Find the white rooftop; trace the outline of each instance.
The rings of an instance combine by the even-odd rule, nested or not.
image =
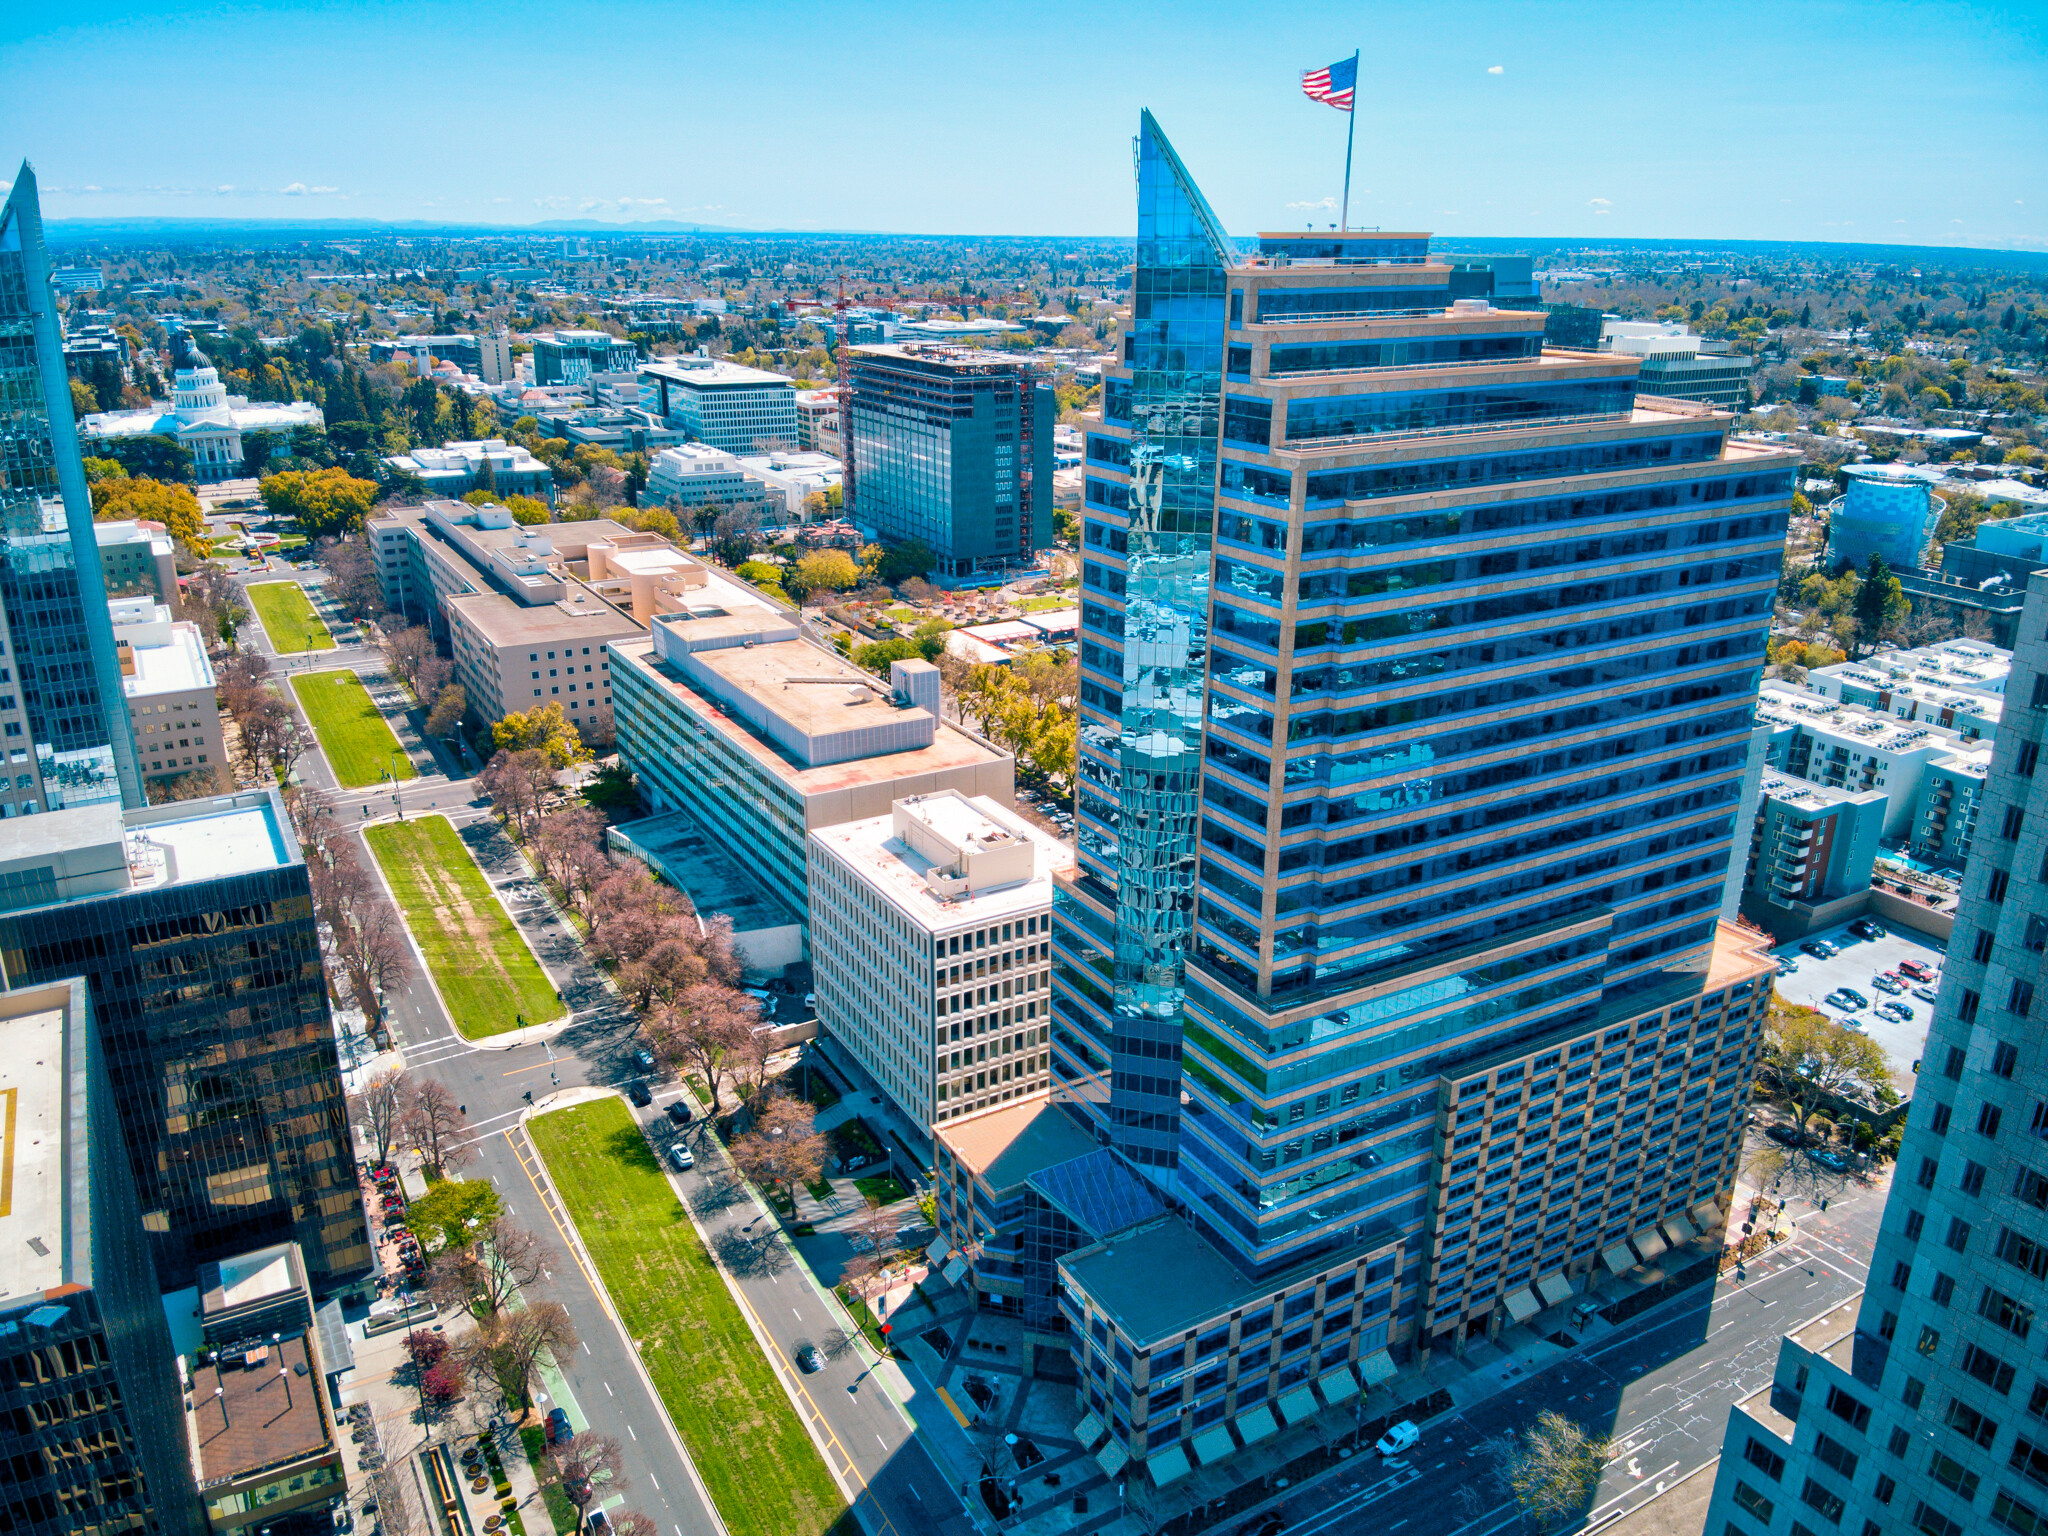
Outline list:
[[[720,360],[687,356],[677,356],[642,365],[640,371],[704,386],[757,385],[779,385],[794,388],[793,380],[788,376]]]
[[[1051,900],[1053,876],[1075,868],[1073,848],[1043,832],[990,797],[943,792],[898,802],[889,814],[818,829],[811,835],[854,867],[874,890],[928,932],[944,934],[1043,909]],[[1031,855],[1030,877],[990,888],[968,889],[962,880],[958,894],[943,896],[934,889],[931,872],[947,870],[963,847],[998,849],[1020,843]],[[899,833],[899,820],[908,811],[932,833],[923,853]]]
[[[0,1099],[8,1111],[0,1117],[0,1187],[9,1191],[9,1199],[0,1203],[0,1305],[11,1305],[30,1295],[50,1290],[64,1283],[66,1177],[63,1164],[67,1137],[66,1116],[65,1009],[60,1006],[36,1009],[0,1019]]]
[[[222,877],[287,863],[277,826],[267,804],[212,813],[201,812],[179,820],[127,828],[129,862],[137,886]]]
[[[211,690],[215,687],[215,674],[194,625],[189,623],[171,624],[168,643],[135,646],[132,652],[134,673],[123,678],[123,692],[130,700],[164,694]]]

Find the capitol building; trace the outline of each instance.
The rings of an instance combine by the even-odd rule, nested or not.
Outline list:
[[[263,431],[286,434],[299,427],[325,428],[321,408],[310,402],[252,402],[245,397],[227,393],[210,359],[181,332],[173,338],[173,398],[167,409],[159,403],[146,409],[93,413],[80,421],[81,446],[91,455],[94,443],[154,434],[171,437],[191,452],[196,479],[202,483],[236,478],[243,473],[245,433]]]

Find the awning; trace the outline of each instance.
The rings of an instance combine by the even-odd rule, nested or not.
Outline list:
[[[1534,1289],[1546,1308],[1561,1305],[1574,1294],[1569,1280],[1562,1273],[1541,1277],[1534,1282]]]
[[[1601,1250],[1601,1260],[1613,1274],[1622,1274],[1635,1267],[1637,1261],[1625,1243],[1615,1243]]]
[[[1090,1411],[1075,1425],[1075,1438],[1084,1449],[1091,1448],[1105,1433],[1105,1426],[1096,1414]]]
[[[1666,1218],[1659,1224],[1661,1232],[1670,1242],[1674,1248],[1692,1240],[1697,1234],[1696,1230],[1683,1214],[1677,1214]]]
[[[1190,1469],[1190,1463],[1184,1449],[1178,1445],[1171,1445],[1153,1454],[1147,1459],[1146,1469],[1155,1487],[1163,1487],[1186,1475]]]
[[[1525,1322],[1536,1315],[1541,1309],[1534,1293],[1530,1288],[1524,1287],[1508,1293],[1504,1300],[1504,1304],[1515,1323]]]
[[[1666,1250],[1668,1244],[1654,1226],[1648,1226],[1630,1235],[1628,1241],[1643,1263],[1648,1263]]]
[[[1398,1369],[1389,1352],[1383,1349],[1362,1357],[1358,1363],[1358,1369],[1367,1390],[1396,1376]]]
[[[941,1236],[934,1239],[925,1251],[928,1261],[935,1264],[940,1262],[947,1256],[949,1249],[945,1238]]]
[[[956,1257],[947,1264],[943,1272],[943,1279],[947,1285],[956,1284],[966,1274],[967,1266],[964,1259]]]
[[[1336,1406],[1350,1401],[1358,1395],[1357,1379],[1348,1366],[1343,1366],[1326,1373],[1317,1380],[1316,1386],[1327,1404]]]
[[[1235,1446],[1225,1425],[1217,1424],[1198,1433],[1191,1442],[1191,1447],[1196,1458],[1203,1465],[1212,1464],[1234,1453]]]
[[[329,1301],[318,1309],[315,1316],[318,1336],[320,1362],[324,1374],[332,1376],[354,1369],[355,1361],[340,1302],[338,1298]]]
[[[1108,1477],[1116,1477],[1123,1468],[1131,1459],[1124,1445],[1120,1441],[1110,1440],[1094,1458]]]
[[[1723,1221],[1723,1214],[1715,1200],[1707,1199],[1700,1202],[1691,1208],[1690,1215],[1696,1226],[1703,1232],[1710,1231],[1720,1226]]]
[[[1237,1417],[1236,1423],[1239,1435],[1247,1447],[1276,1433],[1279,1426],[1270,1407],[1263,1404]]]
[[[1314,1396],[1309,1387],[1293,1388],[1278,1399],[1277,1406],[1281,1415],[1290,1425],[1299,1423],[1312,1416],[1318,1411]]]

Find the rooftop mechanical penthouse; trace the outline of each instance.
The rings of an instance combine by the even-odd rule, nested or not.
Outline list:
[[[1767,939],[1716,925],[1734,844],[1742,778],[1792,488],[1793,456],[1731,440],[1729,415],[1636,393],[1636,358],[1542,348],[1543,315],[1450,299],[1449,271],[1419,234],[1267,234],[1241,252],[1147,113],[1137,143],[1139,215],[1132,324],[1086,440],[1078,868],[1055,885],[1052,1104],[1125,1170],[1067,1179],[966,1131],[941,1133],[943,1183],[1040,1189],[1049,1216],[1016,1218],[1059,1242],[1056,1309],[1033,1303],[1028,1262],[983,1288],[983,1304],[1045,1320],[1043,1343],[1071,1349],[1098,1432],[1161,1483],[1317,1409],[1415,1356],[1528,1317],[1722,1219],[1761,1031]],[[947,1236],[970,1265],[1009,1251],[958,1201]]]

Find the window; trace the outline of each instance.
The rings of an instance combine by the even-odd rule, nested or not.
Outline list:
[[[2023,777],[2032,777],[2038,763],[2039,745],[2033,742],[2022,742],[2015,764],[2015,771]]]
[[[1987,1170],[1984,1166],[1971,1161],[1966,1163],[1963,1173],[1959,1181],[1959,1186],[1965,1195],[1975,1198],[1981,1195]]]
[[[1911,1266],[1907,1261],[1902,1260],[1895,1262],[1891,1278],[1891,1284],[1893,1288],[1902,1292],[1906,1291],[1909,1285],[1911,1276]]]
[[[1952,1397],[1946,1414],[1945,1425],[1979,1447],[1989,1447],[1998,1433],[1998,1424],[1961,1401]]]
[[[1964,1468],[1961,1464],[1940,1451],[1936,1451],[1931,1456],[1929,1470],[1935,1480],[1956,1493],[1966,1501],[1973,1499],[1979,1486],[1979,1475]]]
[[[1987,877],[1984,895],[1986,900],[1995,904],[2004,902],[2009,888],[2010,871],[1994,868]]]
[[[1924,1215],[1916,1210],[1908,1213],[1904,1227],[1903,1234],[1908,1241],[1917,1242],[1921,1235],[1924,1224]]]
[[[1873,1491],[1875,1497],[1880,1504],[1889,1506],[1896,1492],[1896,1483],[1890,1476],[1881,1474],[1876,1480]],[[1871,1533],[1880,1533],[1880,1528],[1873,1522],[1867,1522],[1865,1529],[1867,1536]]]
[[[1853,1479],[1860,1459],[1837,1441],[1823,1433],[1815,1437],[1815,1454],[1822,1463],[1838,1473],[1845,1479]]]
[[[1917,1501],[1913,1518],[1914,1528],[1925,1536],[1965,1536],[1963,1527],[1922,1501]]]
[[[1801,1500],[1831,1523],[1838,1523],[1845,1507],[1843,1499],[1828,1488],[1811,1478],[1807,1478],[1801,1492]]]
[[[1771,1523],[1775,1510],[1774,1502],[1739,1479],[1736,1483],[1733,1498],[1737,1506],[1761,1524],[1767,1526]]]
[[[1785,1464],[1783,1456],[1774,1451],[1753,1436],[1748,1438],[1744,1453],[1746,1460],[1774,1481],[1781,1480]]]
[[[2028,1337],[2031,1327],[2032,1307],[1988,1286],[1982,1289],[1978,1311],[1981,1315],[2024,1341]]]
[[[1915,1182],[1922,1190],[1931,1190],[1936,1182],[1938,1166],[1934,1159],[1922,1156],[1916,1174]]]
[[[2016,1439],[2009,1461],[2011,1468],[2039,1485],[2048,1486],[2048,1449],[2021,1437]]]
[[[1870,1408],[1836,1386],[1831,1385],[1828,1390],[1826,1405],[1828,1410],[1847,1423],[1860,1434],[1867,1430],[1871,1413]]]
[[[2005,1079],[2012,1078],[2016,1069],[2017,1055],[2017,1048],[2010,1043],[2000,1042],[1994,1050],[1991,1069],[1996,1076]]]
[[[1994,1251],[1995,1256],[2024,1270],[2036,1279],[2048,1279],[2048,1246],[2031,1241],[2007,1228],[2002,1228]]]
[[[2018,837],[2024,821],[2024,809],[2022,805],[2014,804],[2007,807],[2004,813],[2000,835],[2004,840],[2011,841]],[[2044,680],[2037,678],[2037,683]]]
[[[1971,1343],[1965,1347],[1960,1363],[1965,1372],[2003,1396],[2009,1391],[2014,1375],[2013,1367],[1995,1355]]]
[[[1939,1273],[1931,1290],[1931,1297],[1937,1304],[1945,1306],[1951,1302],[1953,1295],[1955,1282],[1951,1276]]]
[[[2048,1519],[2004,1490],[2000,1490],[1995,1498],[1991,1513],[1993,1519],[2003,1526],[2024,1536],[2048,1536]]]
[[[1941,1336],[1940,1332],[1930,1326],[1922,1326],[1916,1345],[1918,1352],[1925,1356],[1931,1357],[1939,1347]]]
[[[1960,1253],[1966,1251],[1971,1229],[1970,1224],[1958,1218],[1951,1218],[1944,1241],[1952,1250]]]
[[[1936,1102],[1931,1110],[1928,1128],[1934,1135],[1945,1135],[1951,1121],[1952,1112],[1951,1106],[1945,1103]]]
[[[1980,929],[1976,934],[1971,947],[1971,959],[1977,963],[1986,963],[1991,959],[1996,933],[1990,929]]]
[[[1996,1105],[1984,1104],[1980,1106],[1976,1127],[1979,1134],[1987,1138],[1996,1139],[2002,1115],[2002,1111]]]
[[[1975,1021],[1981,1004],[1980,994],[1970,989],[1965,988],[1959,1000],[1957,1014],[1959,1021],[1967,1024]]]
[[[2048,1178],[2025,1166],[2015,1169],[2013,1192],[2016,1197],[2032,1205],[2037,1209],[2048,1209]]]

